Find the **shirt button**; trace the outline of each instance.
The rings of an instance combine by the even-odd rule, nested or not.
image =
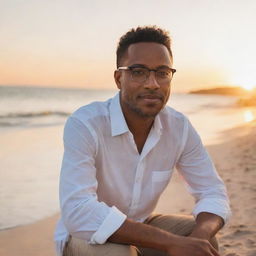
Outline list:
[[[138,207],[138,203],[134,203],[133,206],[133,208],[137,208]]]
[[[136,183],[138,183],[142,180],[141,179],[139,176],[136,180]]]

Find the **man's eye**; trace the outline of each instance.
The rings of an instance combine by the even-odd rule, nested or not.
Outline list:
[[[169,77],[170,73],[169,71],[164,71],[161,70],[157,71],[157,76],[162,77]]]
[[[132,72],[133,75],[137,76],[141,76],[145,75],[146,71],[143,69],[133,69]]]

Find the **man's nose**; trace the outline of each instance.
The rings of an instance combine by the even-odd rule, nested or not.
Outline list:
[[[149,76],[146,82],[145,83],[144,88],[151,89],[156,89],[160,88],[160,86],[157,81],[156,78],[156,76],[154,75],[156,75],[154,71],[150,71]]]

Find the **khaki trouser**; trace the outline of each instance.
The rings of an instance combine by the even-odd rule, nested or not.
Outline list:
[[[86,243],[82,240],[70,236],[70,237],[64,248],[63,256],[139,256],[137,255],[146,256],[163,256],[167,255],[163,252],[147,248],[137,248],[134,246],[112,243],[108,242],[102,245],[90,245]],[[183,236],[188,236],[192,231],[195,225],[194,219],[192,216],[180,215],[163,215],[155,214],[148,218],[144,223],[154,226],[175,234]],[[214,248],[218,250],[218,245],[217,240],[214,238],[210,241]]]

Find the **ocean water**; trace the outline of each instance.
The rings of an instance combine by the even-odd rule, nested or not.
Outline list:
[[[0,230],[30,223],[55,213],[59,211],[58,196],[58,182],[62,153],[62,146],[61,141],[63,126],[68,116],[79,107],[94,101],[100,101],[108,99],[116,94],[118,90],[100,90],[22,87],[14,87],[0,86],[0,179],[1,183],[0,190]],[[233,97],[211,95],[177,94],[173,93],[170,98],[168,105],[187,115],[201,136],[204,144],[210,144],[217,143],[223,140],[222,132],[255,119],[255,110],[248,108],[237,108],[236,103],[237,99]],[[41,145],[36,145],[39,140]],[[21,141],[24,145],[15,141]]]
[[[8,87],[0,86],[0,128],[4,127],[8,128],[15,127],[25,127],[37,125],[53,125],[62,124],[65,120],[75,109],[92,101],[99,100],[99,101],[113,96],[115,92],[114,90],[94,90],[70,89],[27,87]]]
[[[0,131],[13,129],[39,126],[63,125],[67,117],[75,110],[81,106],[89,103],[93,101],[103,101],[115,95],[118,90],[99,90],[77,89],[50,88],[28,87],[20,87],[0,86]],[[255,113],[249,108],[238,108],[236,105],[237,98],[233,97],[214,95],[204,95],[173,93],[169,100],[168,105],[187,115],[200,134],[205,144],[216,143],[218,135],[222,131],[239,125],[245,122],[255,118]]]

